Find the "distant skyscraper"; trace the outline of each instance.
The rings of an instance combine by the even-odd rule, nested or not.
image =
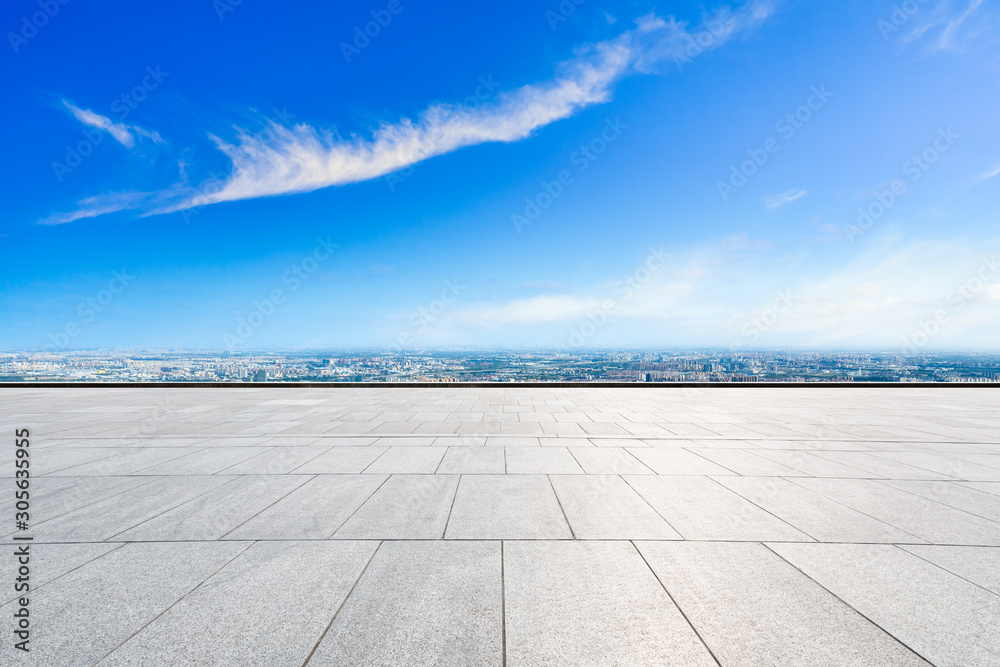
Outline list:
[[[254,379],[255,382],[267,382],[267,373],[265,369],[261,369],[256,372]]]

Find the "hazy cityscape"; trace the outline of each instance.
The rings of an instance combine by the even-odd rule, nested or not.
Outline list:
[[[736,353],[710,350],[670,351],[643,350],[562,352],[539,350],[428,350],[405,352],[382,350],[286,350],[233,354],[217,351],[197,351],[120,349],[65,352],[0,352],[0,381],[9,382],[372,382],[610,382],[633,383],[722,382],[1000,382],[1000,353],[929,353],[916,356],[874,352],[762,351]]]

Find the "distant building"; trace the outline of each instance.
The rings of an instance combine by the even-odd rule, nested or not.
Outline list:
[[[267,371],[263,369],[259,369],[261,370],[256,371],[254,378],[254,382],[267,382]]]

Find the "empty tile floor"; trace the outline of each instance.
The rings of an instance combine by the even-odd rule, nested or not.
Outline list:
[[[8,437],[0,470],[4,497],[2,581],[3,665],[431,665],[1000,665],[1000,390],[988,388],[403,388],[36,388],[0,389],[0,420]],[[30,653],[13,648],[17,537],[30,536]],[[30,429],[30,530],[14,533],[15,429]]]

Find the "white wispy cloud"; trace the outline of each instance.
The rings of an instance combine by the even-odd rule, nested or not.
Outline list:
[[[510,300],[505,303],[466,308],[456,313],[453,318],[456,322],[481,326],[573,321],[585,317],[587,313],[600,309],[603,301],[599,296],[582,297],[569,295],[544,295],[535,297]]]
[[[773,210],[798,199],[806,195],[808,191],[801,189],[792,189],[777,195],[768,195],[763,198],[766,210]]]
[[[953,47],[954,38],[956,34],[968,18],[982,5],[984,0],[972,0],[966,9],[957,16],[948,21],[941,33],[933,49],[937,51],[947,50]]]
[[[256,197],[302,192],[376,178],[426,159],[472,145],[493,142],[511,142],[524,139],[540,127],[568,117],[583,108],[610,100],[612,84],[633,68],[642,72],[688,48],[694,32],[704,32],[704,28],[689,29],[687,24],[659,19],[651,14],[637,21],[637,27],[615,38],[583,49],[575,59],[562,64],[556,80],[524,87],[499,95],[497,103],[470,109],[462,105],[439,104],[431,106],[416,119],[383,124],[374,131],[371,138],[340,139],[334,133],[303,124],[286,127],[272,121],[263,133],[251,134],[241,130],[234,144],[213,136],[218,148],[232,160],[232,173],[222,187],[211,192],[203,192],[176,204],[175,209]],[[722,46],[733,34],[765,19],[769,11],[769,3],[751,2],[747,8],[718,23],[711,47]]]
[[[736,33],[756,26],[771,13],[771,0],[752,0],[738,9],[724,8],[695,25],[649,15],[636,20],[635,27],[612,39],[580,48],[574,58],[559,65],[554,79],[498,94],[495,102],[472,108],[459,104],[433,104],[415,118],[382,123],[367,136],[342,137],[335,131],[302,123],[288,126],[269,120],[263,131],[253,133],[237,127],[234,142],[210,134],[217,148],[228,157],[232,165],[226,178],[196,187],[171,187],[171,196],[146,213],[166,213],[221,202],[304,192],[377,178],[421,161],[469,146],[492,142],[522,141],[539,128],[571,116],[584,108],[611,100],[613,83],[630,73],[650,73],[659,65],[680,57],[690,59],[692,44],[702,53],[722,46]],[[105,117],[81,110],[80,120],[109,131],[122,143],[132,140],[136,128],[113,123]]]
[[[1000,165],[998,167],[982,174],[976,179],[975,184],[979,184],[1000,175]]]
[[[529,298],[492,300],[459,306],[445,314],[441,345],[474,339],[493,344],[501,340],[517,340],[530,345],[559,345],[583,322],[602,322],[586,345],[663,345],[699,344],[740,347],[854,345],[897,347],[926,321],[943,311],[948,317],[931,344],[936,347],[955,345],[997,345],[991,332],[1000,326],[1000,238],[942,240],[907,243],[894,236],[856,255],[845,264],[771,253],[757,259],[733,252],[728,241],[680,252],[637,289],[624,294],[616,289],[617,276],[607,276],[607,282],[574,289],[571,294],[547,294]]]
[[[915,15],[923,19],[901,39],[904,44],[915,43],[927,37],[927,49],[934,54],[951,51],[960,51],[975,43],[979,39],[994,32],[997,19],[997,11],[982,0],[943,0],[931,8],[921,8],[920,13]],[[974,22],[967,21],[973,14],[978,14]]]
[[[76,119],[86,125],[108,132],[114,139],[127,148],[133,148],[137,139],[148,138],[155,143],[163,142],[160,136],[156,131],[150,131],[135,125],[128,125],[116,122],[107,117],[88,109],[83,109],[64,99],[63,103]]]
[[[126,210],[141,208],[151,202],[162,201],[161,193],[151,192],[120,192],[88,197],[77,202],[78,209],[69,212],[55,213],[39,221],[39,224],[48,225],[58,225]]]

